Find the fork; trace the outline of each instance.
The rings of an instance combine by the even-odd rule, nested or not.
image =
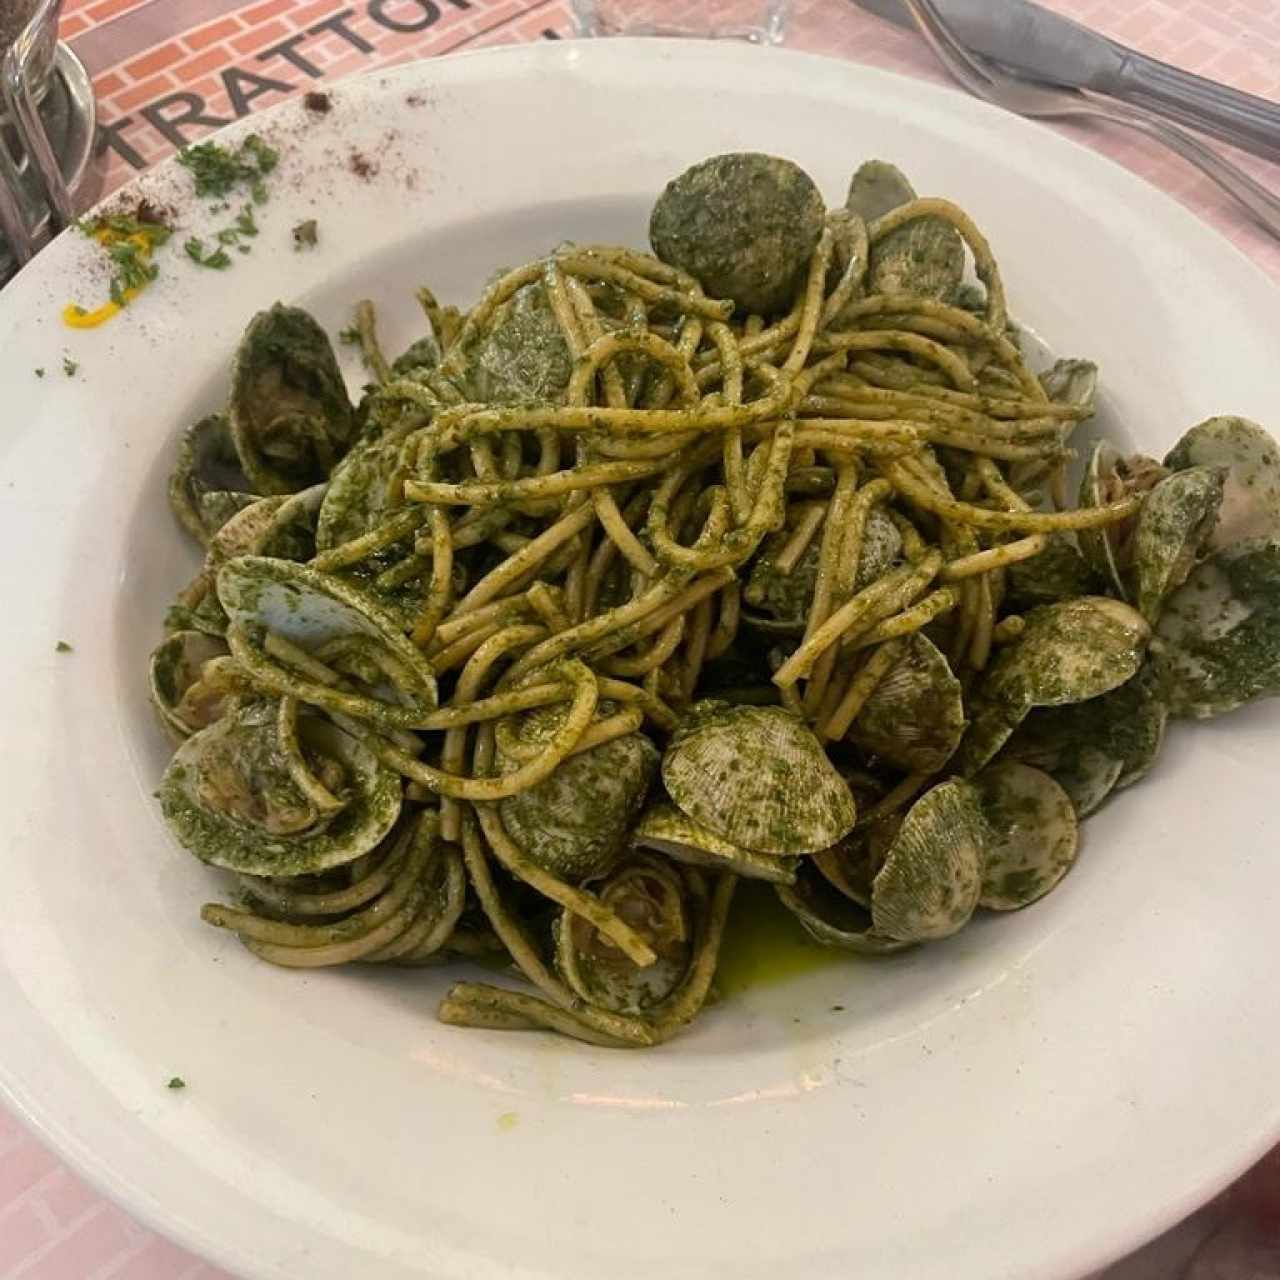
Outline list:
[[[1043,85],[1013,75],[991,60],[966,48],[943,20],[932,0],[902,0],[929,46],[955,80],[975,96],[1027,118],[1060,118],[1079,117],[1102,120],[1132,128],[1172,149],[1242,205],[1264,229],[1280,240],[1280,201],[1246,173],[1185,131],[1139,108],[1102,102],[1082,91]]]

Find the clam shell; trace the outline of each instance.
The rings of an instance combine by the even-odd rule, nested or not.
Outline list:
[[[258,313],[249,324],[237,350],[227,411],[232,438],[243,470],[257,492],[265,494],[288,494],[323,480],[353,440],[356,428],[355,417],[331,344],[323,330],[305,310],[276,303],[270,310]]]
[[[179,444],[177,460],[169,478],[168,493],[170,505],[180,523],[205,546],[221,522],[218,507],[206,508],[205,496],[215,493],[228,493],[239,499],[251,499],[251,485],[240,464],[225,414],[217,413],[206,416],[188,428]]]
[[[1199,465],[1173,474],[1155,486],[1144,502],[1134,535],[1132,565],[1135,604],[1146,619],[1153,624],[1167,595],[1182,584],[1205,550],[1216,525],[1223,500],[1226,469]]]
[[[694,821],[666,800],[648,805],[635,829],[632,840],[637,848],[652,849],[686,865],[731,871],[746,878],[757,879],[783,884],[795,883],[794,859],[758,853],[735,846]]]
[[[847,740],[904,772],[932,773],[940,770],[957,748],[967,726],[961,686],[941,652],[928,638],[918,632],[911,637],[906,652],[875,688],[845,736]]]
[[[869,224],[894,209],[915,199],[917,193],[903,172],[891,163],[872,158],[860,165],[851,178],[845,206]]]
[[[857,815],[850,790],[828,759],[818,739],[800,718],[779,707],[732,705],[710,700],[695,704],[675,732],[662,762],[662,776],[668,792],[681,811],[729,842],[757,852],[796,855],[828,848],[852,829]]]
[[[317,516],[315,539],[317,551],[322,552],[361,536],[393,514],[403,503],[391,502],[390,483],[398,467],[403,443],[408,431],[401,428],[358,442],[333,470]]]
[[[576,994],[593,1006],[635,1016],[658,1006],[678,990],[688,971],[695,941],[687,888],[678,870],[661,859],[638,854],[624,862],[594,889],[601,901],[635,928],[656,952],[656,961],[644,967],[637,966],[621,951],[599,935],[590,923],[564,910],[553,925],[556,968]]]
[[[1034,902],[1055,887],[1076,860],[1079,840],[1077,815],[1066,792],[1047,773],[1010,759],[983,769],[973,780],[989,831],[985,849],[980,905],[991,910],[1014,910]]]
[[[810,936],[820,943],[864,955],[887,955],[907,949],[912,943],[885,936],[874,927],[870,913],[831,886],[816,870],[802,863],[794,886],[776,885],[775,890],[780,901],[796,918]]]
[[[562,402],[572,371],[572,357],[541,282],[525,285],[498,308],[487,330],[468,351],[462,390],[466,399],[491,405],[538,404]]]
[[[1021,610],[1095,593],[1099,586],[1099,577],[1093,571],[1073,540],[1066,535],[1056,534],[1051,536],[1044,550],[1038,555],[1010,566],[1007,571],[1007,607]]]
[[[1215,553],[1191,573],[1185,584],[1168,599],[1156,629],[1157,644],[1153,646],[1153,665],[1171,715],[1206,719],[1235,709],[1259,697],[1280,696],[1280,537],[1243,540]]]
[[[988,834],[975,787],[955,778],[932,788],[918,799],[908,811],[873,882],[871,915],[876,932],[908,943],[946,937],[962,928],[972,915],[979,899]]]
[[[1140,668],[1151,630],[1137,610],[1109,597],[1092,596],[1041,606],[1028,612],[1022,634],[1000,650],[970,703],[971,722],[953,763],[965,776],[971,776],[997,754],[1032,708],[1088,701],[1124,684]]]
[[[152,652],[149,667],[150,688],[152,700],[165,726],[180,742],[203,726],[189,723],[179,715],[177,709],[184,695],[199,678],[206,662],[228,655],[228,648],[220,638],[197,631],[181,630],[169,634]]]
[[[1039,380],[1049,398],[1058,403],[1080,406],[1092,414],[1095,408],[1098,377],[1098,366],[1090,360],[1075,358],[1063,358],[1056,361],[1050,369],[1039,375]]]
[[[608,872],[626,849],[631,829],[657,771],[659,754],[645,735],[631,733],[567,758],[542,782],[499,802],[499,813],[510,837],[533,863],[572,884]]]
[[[339,578],[291,561],[259,556],[243,556],[226,563],[217,574],[218,597],[231,622],[242,629],[249,644],[257,644],[256,634],[265,627],[310,653],[336,639],[355,636],[370,639],[383,646],[413,679],[413,686],[370,699],[369,713],[410,729],[436,702],[436,684],[430,665],[388,612],[368,595]],[[323,687],[316,687],[315,700],[323,705]]]
[[[404,789],[397,773],[382,766],[367,748],[328,721],[308,716],[299,721],[299,737],[309,749],[331,757],[342,765],[351,802],[331,820],[295,834],[273,835],[259,825],[239,821],[207,807],[200,799],[202,781],[215,776],[211,771],[232,771],[236,785],[268,802],[277,791],[291,804],[300,798],[275,750],[276,720],[274,703],[256,703],[242,708],[188,738],[178,749],[163,776],[157,793],[165,817],[180,844],[204,862],[255,876],[284,876],[308,874],[350,862],[374,848],[389,833],[399,814]]]
[[[1268,432],[1250,420],[1233,416],[1216,416],[1188,430],[1165,458],[1165,465],[1177,471],[1199,466],[1225,467],[1227,471],[1219,519],[1208,541],[1209,550],[1218,551],[1244,539],[1280,536],[1280,447]]]

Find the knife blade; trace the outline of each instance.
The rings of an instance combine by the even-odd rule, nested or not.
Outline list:
[[[976,52],[992,58],[1025,75],[1049,82],[1111,96],[1145,107],[1271,159],[1280,158],[1280,105],[1176,68],[1121,45],[1081,25],[1026,0],[934,0],[937,9],[959,39]],[[897,0],[851,0],[865,10],[909,29],[916,27],[907,9]]]

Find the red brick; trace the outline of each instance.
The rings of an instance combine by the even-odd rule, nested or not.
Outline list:
[[[0,1204],[4,1204],[17,1197],[41,1179],[59,1167],[59,1163],[53,1155],[35,1142],[24,1139],[13,1149],[0,1158]]]
[[[183,63],[173,71],[181,80],[184,86],[200,92],[189,84],[191,80],[208,72],[232,65],[235,61],[234,55],[222,45],[211,49]]]
[[[177,87],[172,76],[166,73],[152,78],[117,95],[113,105],[122,112],[126,112],[171,91]]]
[[[100,99],[111,97],[125,87],[125,80],[116,72],[112,71],[98,76],[94,80],[93,85],[96,96]]]
[[[240,54],[250,54],[276,43],[290,34],[290,29],[284,23],[277,20],[255,29],[229,42]]]
[[[296,0],[265,0],[265,2],[247,10],[242,11],[241,16],[247,26],[255,26],[292,8]]]
[[[131,1257],[124,1265],[110,1273],[110,1280],[155,1280],[159,1277],[177,1277],[190,1267],[196,1260],[189,1254],[176,1245],[158,1236],[152,1238],[142,1249]]]
[[[85,11],[85,15],[91,23],[96,25],[138,6],[142,0],[100,0]]]
[[[291,12],[290,17],[295,28],[305,28],[330,16],[339,10],[340,6],[334,4],[334,0],[318,0],[312,4]],[[345,21],[353,29],[357,29],[354,17],[350,17]]]
[[[182,40],[192,52],[197,52],[240,31],[242,24],[234,17],[227,17],[208,24],[184,35]]]
[[[88,28],[89,24],[84,15],[77,13],[63,15],[59,24],[59,36],[64,40],[74,38]]]
[[[150,51],[126,64],[123,69],[133,80],[141,80],[163,70],[181,60],[184,52],[176,41],[172,41]]]

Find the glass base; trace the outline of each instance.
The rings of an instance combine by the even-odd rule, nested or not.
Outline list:
[[[785,33],[787,0],[574,0],[573,7],[579,34],[586,36],[650,36],[739,39],[762,44],[781,43]]]

